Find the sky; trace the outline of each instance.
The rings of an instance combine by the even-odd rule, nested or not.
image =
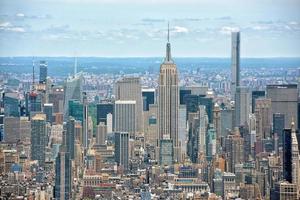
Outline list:
[[[241,57],[300,57],[300,0],[0,0],[0,56],[86,56],[109,57],[123,57],[164,56],[167,37],[167,24],[170,23],[170,39],[173,57],[230,57],[231,53],[230,31],[240,30],[241,34]]]

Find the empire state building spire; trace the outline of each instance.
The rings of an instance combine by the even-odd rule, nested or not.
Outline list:
[[[169,39],[170,39],[170,35],[169,22],[168,24],[168,28],[167,39],[166,52],[166,56],[164,62],[165,63],[173,63],[173,61],[171,57],[171,45]]]

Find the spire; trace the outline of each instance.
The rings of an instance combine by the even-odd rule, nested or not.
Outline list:
[[[74,76],[76,76],[77,72],[77,57],[75,55],[74,64]]]
[[[168,33],[167,40],[169,44],[169,21],[168,23]]]
[[[32,77],[32,91],[36,90],[35,89],[35,65],[34,56],[32,60],[33,71],[31,72],[33,72]]]
[[[166,56],[164,62],[167,63],[173,63],[173,61],[171,57],[171,47],[169,39],[170,34],[169,23],[168,21],[168,28],[167,39],[166,52]]]

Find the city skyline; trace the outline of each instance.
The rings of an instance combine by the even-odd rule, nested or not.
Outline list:
[[[157,57],[165,50],[162,44],[165,40],[167,32],[166,26],[168,21],[170,22],[170,33],[173,39],[174,57],[230,57],[230,32],[239,29],[242,34],[241,57],[300,57],[300,48],[295,43],[300,41],[300,15],[297,9],[300,5],[299,0],[278,1],[274,3],[268,0],[264,1],[242,1],[230,0],[218,2],[188,0],[187,2],[172,0],[161,2],[155,0],[150,2],[133,0],[119,1],[94,0],[84,1],[75,0],[39,1],[32,0],[27,2],[5,1],[0,2],[0,46],[0,56],[66,56],[129,57]],[[15,42],[23,45],[14,46]],[[168,12],[162,12],[167,7]]]

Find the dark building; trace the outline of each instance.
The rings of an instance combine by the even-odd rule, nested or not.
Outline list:
[[[106,126],[107,124],[107,114],[111,113],[113,116],[114,112],[114,107],[113,103],[109,103],[109,102],[107,103],[103,103],[97,104],[97,124],[101,123],[99,122],[104,122],[105,124]]]
[[[185,105],[186,104],[185,100],[185,96],[188,95],[192,94],[191,93],[191,90],[187,89],[180,89],[180,105]]]
[[[185,95],[184,100],[184,101],[186,105],[187,116],[186,114],[187,118],[188,117],[188,113],[195,112],[197,112],[199,108],[198,108],[199,106],[198,95],[194,95],[189,94]]]
[[[155,89],[142,89],[143,105],[143,111],[149,111],[149,106],[150,104],[154,104],[155,102]]]
[[[47,78],[47,67],[48,69],[47,64],[47,62],[45,61],[40,61],[40,72],[39,83],[44,83],[45,85]]]
[[[292,130],[290,129],[284,129],[283,134],[283,176],[284,180],[288,181],[288,182],[292,183],[292,146]]]
[[[208,98],[202,95],[196,95],[186,94],[183,101],[184,101],[186,105],[187,115],[186,115],[188,118],[188,113],[193,112],[197,112],[199,109],[199,105],[204,105],[205,107],[206,112],[208,116],[209,123],[212,123],[213,117],[213,109],[214,105],[213,104],[213,100],[212,98]]]
[[[283,143],[283,133],[285,122],[285,118],[284,114],[276,113],[274,114],[273,115],[273,135],[275,135],[275,133],[278,137],[278,147],[282,147]]]
[[[75,155],[75,124],[76,121],[75,120],[73,117],[69,117],[69,119],[66,124],[66,137],[65,135],[66,141],[66,149],[70,154],[70,159],[74,159]]]
[[[18,95],[17,93],[3,93],[3,94],[4,112],[5,116],[18,117],[20,116],[20,104],[19,100]]]
[[[41,95],[36,92],[33,91],[26,94],[26,114],[27,116],[31,116],[31,113],[37,113],[42,111],[42,99]]]
[[[55,171],[56,176],[55,177],[55,184],[54,193],[55,199],[67,200],[72,199],[71,196],[71,187],[72,183],[71,182],[71,175],[72,169],[70,156],[69,152],[65,152],[64,150],[61,150],[56,158]]]
[[[211,98],[204,97],[200,95],[198,99],[199,103],[199,105],[204,105],[206,109],[206,112],[208,116],[209,123],[212,123],[213,121],[213,109],[214,107],[213,103],[213,99]]]
[[[252,113],[256,112],[255,111],[255,101],[256,99],[265,97],[265,91],[252,91],[252,102],[251,100],[252,104]]]
[[[49,103],[45,104],[44,103],[44,108],[43,110],[45,115],[46,113],[46,121],[52,123],[53,119],[52,121],[53,117],[53,104],[47,104]]]
[[[74,117],[74,119],[82,122],[83,124],[83,119],[84,115],[83,110],[83,104],[78,100],[69,100],[69,110],[68,108],[69,112],[69,116]]]

